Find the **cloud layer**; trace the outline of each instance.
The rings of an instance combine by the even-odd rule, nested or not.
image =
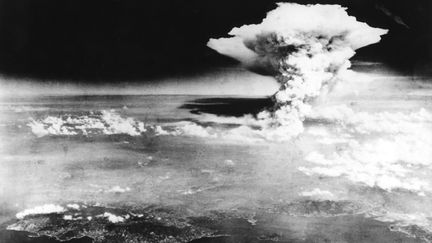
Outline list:
[[[39,137],[50,135],[66,136],[73,135],[91,135],[104,134],[108,135],[115,134],[127,134],[133,136],[137,136],[146,131],[145,124],[130,117],[124,118],[122,117],[113,110],[103,110],[99,112],[90,112],[89,114],[77,115],[50,116],[40,120],[36,120],[32,119],[27,125],[31,128],[33,134]]]

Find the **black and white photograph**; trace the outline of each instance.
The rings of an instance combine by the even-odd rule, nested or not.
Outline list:
[[[422,243],[432,242],[432,1],[426,0],[165,0],[0,0],[0,243]]]

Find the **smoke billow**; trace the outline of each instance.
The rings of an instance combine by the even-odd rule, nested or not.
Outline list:
[[[235,58],[251,69],[261,69],[275,76],[280,85],[279,89],[273,96],[274,103],[273,107],[258,114],[258,119],[264,121],[267,128],[281,129],[295,135],[303,131],[302,121],[310,109],[310,103],[335,81],[337,74],[349,68],[350,64],[349,60],[355,53],[356,49],[379,42],[382,35],[386,34],[388,30],[371,27],[365,23],[359,22],[353,17],[348,15],[345,8],[338,5],[302,5],[290,3],[279,3],[277,8],[269,12],[264,20],[259,24],[246,25],[233,29],[228,33],[233,37],[208,40],[208,46],[222,54]]]

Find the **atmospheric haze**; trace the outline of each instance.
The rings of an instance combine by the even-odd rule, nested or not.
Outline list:
[[[234,233],[247,235],[245,242],[255,242],[248,239],[312,242],[326,240],[334,242],[372,241],[381,242],[405,242],[402,233],[411,241],[432,241],[432,175],[432,85],[426,77],[417,79],[388,72],[361,73],[350,70],[350,60],[358,49],[378,42],[387,30],[371,27],[348,15],[345,8],[337,5],[305,5],[281,3],[261,23],[242,26],[231,30],[228,38],[211,39],[207,45],[222,54],[240,60],[242,67],[179,79],[169,79],[120,87],[67,85],[57,87],[7,84],[1,102],[0,130],[3,134],[0,144],[0,204],[11,209],[0,220],[11,217],[15,220],[7,229],[56,236],[64,240],[88,236],[105,243],[105,237],[137,237],[135,242],[186,242],[206,236],[215,237],[214,231],[200,233],[210,221],[232,231],[217,231],[225,236]],[[368,63],[375,68],[387,68],[384,64]],[[143,226],[147,232],[129,232]],[[180,233],[174,240],[171,228]],[[119,230],[106,232],[106,225]],[[164,213],[167,207],[173,207],[173,213]],[[159,228],[148,235],[153,224]],[[42,96],[25,97],[36,92]],[[199,221],[188,221],[199,216]],[[230,225],[228,218],[236,220]]]

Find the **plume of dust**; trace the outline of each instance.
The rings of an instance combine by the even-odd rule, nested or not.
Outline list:
[[[276,133],[287,132],[291,135],[297,135],[303,131],[303,121],[311,107],[311,102],[315,99],[327,88],[336,81],[338,73],[342,72],[350,67],[349,59],[354,55],[356,49],[379,42],[382,35],[386,34],[388,30],[371,27],[365,23],[360,22],[354,17],[348,15],[345,8],[338,5],[304,5],[289,3],[279,3],[275,9],[267,13],[266,18],[259,24],[244,25],[233,29],[229,32],[230,38],[210,39],[207,45],[218,52],[236,59],[252,70],[258,68],[272,74],[280,84],[280,88],[273,96],[274,106],[259,113],[257,118],[265,124],[265,128],[269,128]]]

